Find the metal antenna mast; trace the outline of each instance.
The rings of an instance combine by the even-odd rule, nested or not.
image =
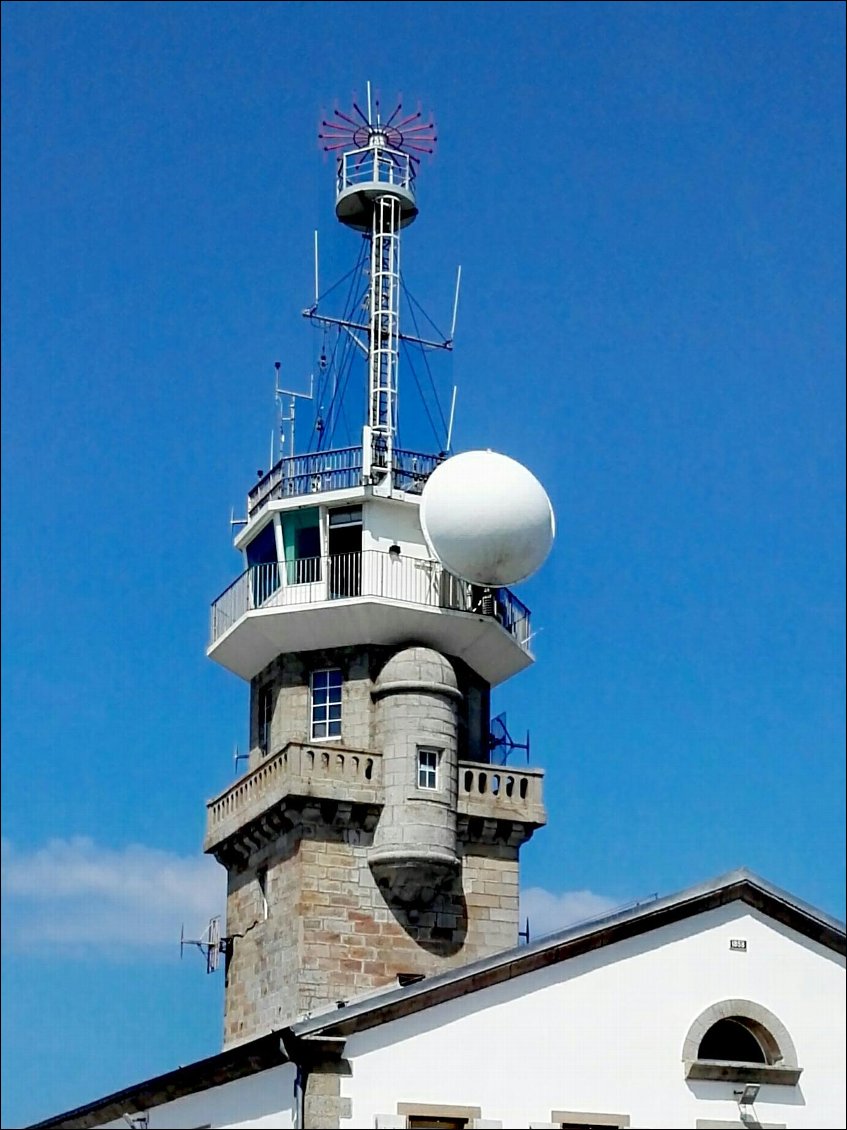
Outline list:
[[[400,230],[400,205],[397,196],[387,193],[375,201],[371,247],[371,265],[369,303],[370,315],[369,386],[369,426],[372,445],[372,473],[381,473],[390,478],[393,468],[393,449],[397,428],[397,379],[399,358]]]
[[[289,447],[288,454],[292,457],[295,453],[295,427],[296,399],[313,400],[314,378],[310,374],[309,385],[309,392],[305,393],[280,387],[279,380],[281,362],[275,361],[275,396],[280,407],[280,446],[284,444],[285,437],[282,428],[283,423],[289,425]],[[288,415],[283,414],[281,407],[281,399],[284,395],[290,397]],[[272,457],[271,466],[274,462]]]
[[[424,121],[420,110],[404,116],[401,102],[383,119],[378,98],[373,100],[368,82],[366,111],[355,102],[349,115],[335,109],[333,118],[323,121],[320,136],[327,152],[338,152],[336,214],[340,222],[371,237],[368,306],[368,416],[363,435],[363,474],[380,491],[391,492],[397,424],[399,340],[416,340],[431,347],[449,348],[449,342],[428,342],[401,335],[399,326],[400,282],[400,231],[416,218],[415,179],[421,153],[432,153],[436,138],[433,120]],[[361,324],[316,315],[316,305],[304,313],[315,320],[344,327],[357,342],[354,331],[365,328]]]

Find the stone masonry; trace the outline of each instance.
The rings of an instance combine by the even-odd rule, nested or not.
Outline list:
[[[258,686],[275,680],[280,692],[274,708],[271,752],[263,757],[253,750],[249,772],[209,804],[206,846],[228,870],[225,1048],[323,1009],[399,982],[398,977],[431,975],[517,945],[519,847],[545,820],[539,770],[512,770],[475,759],[456,760],[456,732],[472,678],[430,649],[347,648],[333,652],[282,656],[255,681]],[[343,743],[308,742],[308,672],[334,665],[343,672]],[[443,751],[444,786],[438,796],[417,788],[415,750],[420,741]],[[408,885],[434,845],[435,856],[450,859],[432,872],[433,882]],[[391,868],[407,851],[410,861],[399,887],[384,879],[386,847]]]
[[[372,837],[364,833],[359,844],[350,843],[350,833],[316,823],[299,828],[237,875],[231,875],[227,907],[227,935],[236,934],[227,968],[224,1045],[229,1045],[378,988],[397,983],[399,974],[431,975],[518,944],[518,849],[502,845],[462,845],[462,870],[452,886],[421,911],[400,910],[387,904],[372,876],[367,857]],[[266,865],[269,916],[262,920],[256,871]]]
[[[309,742],[309,677],[313,671],[337,667],[342,673],[344,740],[346,746],[362,749],[379,749],[376,731],[376,714],[371,694],[376,678],[396,649],[377,646],[358,646],[319,651],[283,653],[251,681],[250,732],[250,769],[255,768],[267,753],[261,749],[259,710],[260,699],[265,688],[273,695],[273,706],[269,752],[276,751],[290,741]],[[461,702],[457,720],[457,746],[459,756],[481,761],[488,761],[489,691],[487,684],[463,664],[453,661]]]

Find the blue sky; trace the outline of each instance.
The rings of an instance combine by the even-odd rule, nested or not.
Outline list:
[[[312,229],[319,228],[326,281],[352,267],[358,244],[333,221],[333,173],[315,141],[319,117],[373,80],[387,103],[399,90],[437,115],[439,151],[420,173],[420,218],[403,238],[404,275],[434,319],[448,325],[456,265],[464,267],[456,351],[434,369],[443,395],[459,385],[455,448],[493,447],[526,463],[550,491],[559,536],[545,569],[517,591],[533,611],[537,665],[495,694],[514,731],[531,730],[534,763],[545,766],[549,826],[524,849],[523,876],[536,934],[595,909],[681,888],[743,864],[828,912],[844,916],[844,88],[844,5],[827,3],[191,3],[40,3],[3,4],[3,854],[4,858],[3,1127],[15,1127],[220,1049],[222,976],[207,977],[195,952],[178,961],[179,924],[196,931],[223,902],[223,871],[201,856],[205,801],[231,780],[233,746],[246,747],[246,687],[204,658],[209,602],[240,572],[228,521],[269,456],[274,361],[304,385],[314,360],[315,336],[299,315],[312,296]],[[433,447],[408,389],[400,385],[409,446]]]

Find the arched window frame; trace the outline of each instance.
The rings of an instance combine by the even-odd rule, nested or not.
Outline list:
[[[799,1081],[802,1069],[798,1064],[796,1049],[789,1033],[780,1020],[770,1011],[756,1002],[735,998],[712,1004],[697,1017],[688,1030],[682,1049],[682,1058],[687,1079],[764,1083],[791,1086]],[[699,1058],[699,1047],[708,1030],[719,1021],[726,1019],[737,1020],[745,1024],[761,1046],[767,1059],[766,1063],[744,1063],[725,1060],[708,1060]]]

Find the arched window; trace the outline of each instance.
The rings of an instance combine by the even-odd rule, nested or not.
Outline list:
[[[701,1013],[690,1027],[683,1048],[686,1078],[771,1083],[793,1085],[797,1083],[802,1069],[798,1065],[793,1041],[784,1026],[773,1013],[755,1002],[733,999],[714,1004]]]
[[[733,1017],[719,1020],[707,1031],[700,1043],[698,1051],[698,1059],[765,1063],[769,1062],[764,1049],[745,1018]]]

